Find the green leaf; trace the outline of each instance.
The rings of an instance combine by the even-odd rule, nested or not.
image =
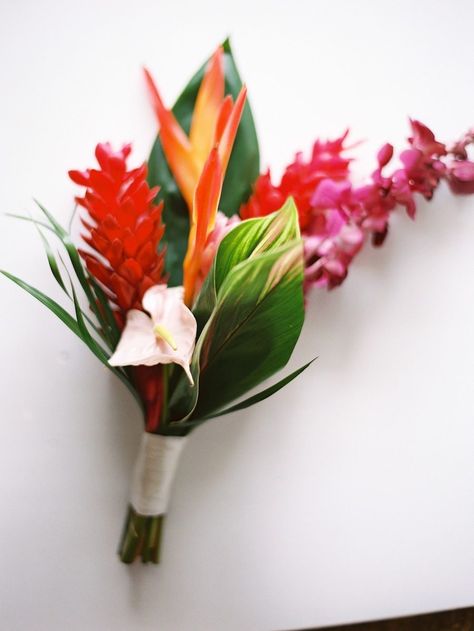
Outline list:
[[[226,277],[235,266],[248,259],[276,249],[288,242],[300,238],[298,215],[294,200],[290,197],[280,210],[265,217],[243,221],[230,231],[222,241],[217,251],[214,263],[193,308],[193,312],[198,322],[198,333],[202,330],[216,304],[218,293]]]
[[[302,249],[300,240],[295,240],[282,247],[254,258],[250,258],[233,268],[224,281],[219,292],[216,306],[202,333],[198,346],[199,354],[199,396],[192,417],[197,418],[208,415],[246,392],[285,366],[289,359],[301,331],[304,318]]]
[[[302,286],[303,274],[302,243],[299,231],[297,209],[290,198],[281,210],[267,217],[242,222],[222,240],[211,269],[193,310],[198,323],[198,339],[191,366],[195,386],[191,389],[186,379],[180,378],[173,385],[169,403],[171,423],[204,417],[223,407],[249,390],[284,366],[288,360],[299,335],[304,317],[304,310]]]
[[[89,348],[104,364],[108,365],[108,360],[110,356],[93,338],[88,329],[80,307],[80,305],[73,285],[71,281],[71,288],[73,300],[75,310],[76,320],[81,338],[83,341]]]
[[[95,280],[90,276],[88,277],[95,295],[101,307],[106,325],[106,329],[108,332],[108,336],[111,340],[109,345],[111,350],[115,350],[121,334],[107,296]]]
[[[99,296],[91,288],[92,279],[86,274],[78,251],[71,239],[69,233],[61,226],[50,212],[35,199],[35,202],[47,218],[53,231],[63,244],[78,280],[88,300],[89,305],[95,316],[102,330],[104,339],[111,350],[115,348],[117,337],[116,323],[111,321],[103,310],[98,306],[97,301],[101,302]]]
[[[73,286],[71,285],[72,289],[77,321],[62,307],[58,303],[24,281],[13,275],[1,269],[0,273],[5,276],[35,298],[44,305],[62,321],[77,337],[83,341],[99,360],[119,378],[127,387],[133,395],[141,407],[143,407],[142,402],[137,392],[128,378],[121,370],[114,368],[108,364],[109,355],[92,337],[87,329]]]
[[[162,243],[166,248],[166,269],[170,275],[169,285],[173,286],[182,284],[182,266],[186,250],[189,230],[189,211],[166,162],[159,136],[154,145],[148,162],[149,170],[148,180],[151,186],[159,185],[161,189],[156,199],[164,201],[163,218],[166,228]],[[247,101],[244,110],[227,171],[220,205],[223,212],[229,216],[235,214],[250,195],[252,186],[259,174],[259,152],[257,136],[250,107]],[[173,107],[173,112],[185,131],[189,132],[194,105],[199,87],[203,78],[206,62],[191,79]],[[228,40],[224,44],[225,86],[226,94],[231,94],[235,99],[242,85]]]
[[[209,415],[199,420],[203,421],[245,409],[266,399],[277,392],[292,381],[314,362],[316,358],[315,358],[291,373],[274,384],[260,392],[228,408]]]
[[[4,270],[0,270],[1,273],[22,288],[52,311],[64,324],[80,338],[82,339],[78,325],[74,319],[66,310],[53,300],[35,288],[18,278]]]
[[[296,240],[275,250],[247,260],[233,268],[221,287],[216,305],[210,318],[200,336],[194,353],[191,368],[196,386],[192,389],[182,377],[171,395],[169,405],[171,423],[203,418],[222,408],[282,368],[290,357],[300,333],[304,317],[302,285],[303,273],[301,240]]]
[[[63,282],[59,267],[50,244],[42,232],[41,228],[46,229],[53,233],[56,236],[58,236],[55,230],[50,225],[40,221],[30,216],[26,216],[7,213],[7,216],[18,219],[28,221],[34,224],[39,234],[46,252],[49,266],[54,278],[69,299],[73,300],[73,298],[68,291]],[[87,315],[81,312],[85,319],[98,335],[107,342],[112,351],[116,344],[109,344],[103,330],[97,327]],[[66,272],[70,279],[70,276],[65,264],[60,255],[59,256]],[[110,307],[107,302],[108,309],[110,309]]]
[[[47,254],[49,265],[54,277],[66,294],[73,302],[75,308],[76,320],[60,305],[38,290],[20,279],[4,271],[0,271],[6,276],[46,306],[82,340],[100,361],[124,383],[143,410],[143,403],[137,391],[133,385],[125,369],[112,367],[108,362],[110,355],[108,351],[92,336],[87,327],[87,322],[95,332],[107,345],[112,352],[120,336],[119,330],[106,296],[94,279],[86,274],[78,250],[72,242],[69,234],[55,219],[48,210],[35,200],[36,203],[48,220],[49,224],[44,223],[30,217],[10,215],[34,223],[40,234]],[[99,329],[82,310],[69,272],[61,256],[59,257],[71,284],[71,295],[67,290],[62,279],[56,259],[49,243],[40,230],[39,226],[52,231],[59,239],[65,248],[77,278],[99,323]]]
[[[36,222],[33,218],[33,222],[36,228],[41,239],[46,252],[48,263],[51,271],[55,279],[64,292],[68,295],[68,292],[65,286],[55,257],[49,242],[44,235]]]
[[[18,219],[24,221],[31,222],[48,230],[51,232],[56,233],[50,225],[46,223],[33,218],[31,216],[27,216],[13,213],[5,213],[5,216],[12,218]]]
[[[246,202],[252,191],[252,187],[260,173],[260,161],[258,141],[251,108],[248,102],[245,107],[226,174],[222,195],[221,204],[223,212],[229,216],[237,213],[242,203]],[[229,40],[228,39],[223,43],[226,85],[226,94],[231,94],[236,99],[242,86],[242,82],[232,52]]]
[[[36,204],[45,215],[50,223],[55,232],[57,233],[60,238],[68,237],[69,236],[67,232],[57,221],[54,217],[38,200],[34,199],[34,201]]]

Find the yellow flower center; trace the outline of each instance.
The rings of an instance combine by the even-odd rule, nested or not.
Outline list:
[[[155,336],[160,338],[167,342],[175,352],[177,350],[177,346],[172,334],[166,327],[160,324],[156,324],[153,329]]]

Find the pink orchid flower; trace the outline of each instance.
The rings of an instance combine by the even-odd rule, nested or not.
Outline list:
[[[169,288],[164,285],[156,285],[147,290],[143,297],[142,304],[144,311],[133,309],[128,311],[126,324],[116,349],[108,363],[113,366],[136,366],[140,365],[149,366],[173,363],[180,365],[185,371],[192,386],[194,383],[190,368],[191,357],[194,349],[197,327],[196,321],[192,313],[183,302],[183,287],[177,287]]]
[[[447,171],[447,177],[451,190],[456,194],[474,194],[474,162],[467,160],[456,160],[451,162]]]

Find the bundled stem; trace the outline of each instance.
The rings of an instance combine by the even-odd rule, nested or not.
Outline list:
[[[151,563],[158,564],[160,559],[161,537],[164,519],[164,515],[154,516],[146,516],[140,515],[134,510],[132,506],[129,506],[121,541],[119,547],[118,553],[123,563],[130,564],[140,557],[143,563]]]
[[[161,541],[161,534],[164,515],[156,516],[148,516],[137,513],[133,506],[129,504],[118,552],[119,556],[123,563],[130,564],[140,557],[143,563],[159,564]],[[150,367],[142,366],[133,367],[133,378],[145,406],[145,426],[148,432],[155,430],[159,424],[163,405],[162,388],[163,388],[162,365]]]

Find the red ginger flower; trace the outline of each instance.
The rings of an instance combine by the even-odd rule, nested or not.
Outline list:
[[[329,178],[335,181],[345,180],[348,176],[350,160],[341,156],[345,149],[344,144],[348,130],[341,137],[333,141],[322,141],[318,140],[314,143],[311,157],[308,162],[304,160],[302,153],[297,153],[294,162],[287,166],[280,183],[276,185],[272,184],[269,170],[258,178],[255,184],[253,193],[248,201],[240,210],[240,216],[245,219],[267,215],[279,209],[289,196],[293,197],[298,210],[300,227],[303,232],[312,221],[312,207],[311,199],[317,186],[322,180]]]
[[[161,220],[162,204],[152,204],[159,187],[151,189],[146,182],[147,168],[146,164],[128,171],[126,162],[131,150],[131,145],[125,145],[115,153],[109,143],[97,144],[95,153],[100,169],[88,169],[84,171],[70,171],[69,176],[77,184],[88,187],[84,197],[76,197],[76,202],[88,211],[88,216],[80,218],[88,233],[82,238],[97,254],[81,251],[90,274],[104,286],[111,301],[123,312],[133,308],[141,308],[141,299],[148,288],[161,282],[164,262],[163,253],[156,251],[164,230]]]

